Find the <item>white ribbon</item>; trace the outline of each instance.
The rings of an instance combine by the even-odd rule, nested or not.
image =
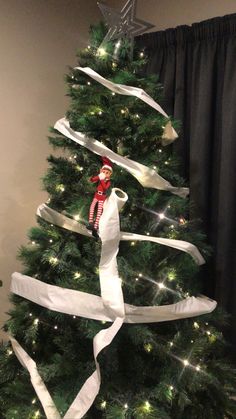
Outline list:
[[[28,354],[24,350],[18,342],[12,337],[9,337],[15,354],[22,365],[25,368],[29,371],[32,384],[36,392],[38,397],[41,402],[47,418],[52,419],[60,419],[61,417],[47,389],[43,381],[38,372],[36,364]]]
[[[121,230],[120,235],[120,240],[125,241],[148,241],[163,245],[177,249],[185,252],[191,255],[197,264],[200,265],[206,263],[203,257],[196,246],[186,241],[170,239],[136,234],[134,233],[122,232]],[[92,233],[88,231],[84,225],[77,221],[71,219],[47,206],[46,204],[43,204],[38,207],[37,211],[37,215],[48,222],[66,229],[86,236],[92,237]]]
[[[114,313],[107,310],[107,306],[105,306],[101,297],[83,292],[51,285],[20,273],[16,272],[12,274],[11,291],[16,294],[48,309],[58,312],[66,314],[100,321],[113,322],[116,317]],[[214,310],[216,306],[216,302],[205,297],[195,297],[191,296],[174,304],[159,306],[135,306],[124,303],[125,314],[124,323],[134,324],[137,323],[152,323],[176,320],[191,317],[197,316],[208,313]]]
[[[83,72],[107,88],[115,93],[123,95],[132,96],[136,97],[140,99],[151,107],[156,110],[164,116],[169,119],[169,117],[166,113],[158,103],[154,101],[152,97],[146,93],[143,89],[136,87],[120,84],[115,83],[108,80],[103,77],[92,69],[88,67],[75,67],[75,69]],[[171,121],[168,121],[165,128],[162,139],[162,144],[166,145],[170,143],[175,140],[178,136],[176,132],[172,126]]]
[[[94,338],[93,345],[96,369],[84,384],[63,419],[81,419],[91,406],[99,391],[101,380],[100,369],[97,359],[99,353],[110,344],[124,322],[130,323],[139,322],[152,322],[172,320],[199,315],[213,310],[217,306],[215,302],[205,298],[196,298],[192,297],[172,305],[159,307],[137,307],[124,304],[121,283],[118,273],[116,257],[119,249],[120,232],[119,217],[119,211],[127,200],[127,195],[121,190],[113,189],[110,197],[105,201],[99,227],[102,244],[102,248],[99,271],[101,290],[101,297],[96,296],[81,292],[50,285],[18,273],[13,274],[11,287],[11,291],[45,307],[57,311],[99,320],[113,321],[112,325],[108,328],[99,332]],[[40,399],[48,419],[58,419],[60,416],[48,393],[47,388],[42,386],[42,382],[34,362],[18,343],[13,348],[17,356],[21,353],[20,360],[23,366],[28,369],[32,377],[32,364],[34,377],[37,376],[38,382],[32,381],[37,393],[40,394]],[[61,216],[65,228],[69,220],[73,223],[69,226],[74,228],[74,221]],[[51,208],[46,207],[47,214],[53,214]],[[52,412],[48,413],[48,401],[49,399]],[[60,220],[60,214],[56,213],[56,218]],[[117,196],[118,190],[122,198]]]
[[[175,187],[171,185],[168,181],[157,174],[155,170],[148,167],[142,164],[122,156],[114,152],[100,142],[94,139],[86,137],[83,133],[77,132],[71,128],[68,119],[63,118],[58,120],[54,126],[54,128],[62,134],[67,137],[96,154],[102,156],[106,156],[113,162],[123,168],[136,178],[143,187],[151,188],[168,191],[181,197],[186,197],[189,193],[189,188],[185,188]]]

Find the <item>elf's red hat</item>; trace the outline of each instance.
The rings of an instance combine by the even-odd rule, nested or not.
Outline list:
[[[112,163],[107,157],[103,156],[102,158],[103,164],[102,169],[105,169],[103,168],[110,170],[111,172],[113,171],[112,167]]]

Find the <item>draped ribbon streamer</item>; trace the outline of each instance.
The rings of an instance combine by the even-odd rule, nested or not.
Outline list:
[[[111,195],[107,199],[104,204],[103,211],[99,224],[100,236],[102,243],[101,255],[99,267],[99,272],[101,292],[101,297],[105,308],[107,312],[112,314],[115,318],[114,323],[108,329],[102,330],[94,337],[93,342],[94,356],[96,369],[92,375],[87,379],[65,416],[65,419],[73,418],[78,419],[83,417],[90,407],[95,399],[99,391],[101,380],[100,368],[97,359],[98,354],[107,346],[111,343],[121,327],[124,321],[125,313],[123,295],[121,284],[121,280],[119,277],[116,258],[119,250],[120,231],[119,212],[128,198],[127,194],[118,189],[112,189]],[[122,197],[118,197],[117,192],[119,191]]]
[[[63,119],[58,120],[54,126],[54,128],[62,134],[67,137],[96,154],[102,156],[106,156],[113,162],[123,168],[136,178],[143,187],[151,188],[168,191],[181,197],[186,197],[189,193],[189,188],[179,187],[175,187],[171,185],[168,181],[157,174],[155,170],[148,167],[142,164],[122,156],[114,152],[100,142],[94,139],[86,137],[83,133],[77,132],[73,130],[70,126],[69,121],[65,118],[61,118]]]
[[[119,220],[119,211],[127,200],[127,195],[122,191],[114,188],[109,198],[105,201],[102,215],[100,221],[100,235],[102,243],[102,248],[99,269],[101,292],[101,297],[53,286],[17,273],[13,274],[11,291],[45,307],[53,310],[95,319],[113,321],[112,325],[108,328],[99,332],[93,339],[93,349],[96,369],[84,384],[66,413],[63,419],[81,419],[91,406],[99,391],[101,380],[100,368],[97,359],[99,353],[110,344],[124,322],[130,323],[166,321],[195,316],[211,311],[217,306],[215,302],[205,298],[189,298],[173,305],[158,307],[137,307],[124,304],[122,290],[117,265],[117,256],[121,234]],[[52,400],[37,371],[36,365],[19,344],[15,344],[14,350],[17,356],[21,353],[20,360],[23,366],[29,370],[31,376],[37,377],[37,380],[31,380],[40,399],[48,419],[58,419],[60,416]],[[69,220],[73,222],[69,227],[74,227],[74,221],[62,216],[64,227]],[[52,215],[50,208],[46,207],[46,211]],[[60,214],[56,213],[56,218],[60,220]],[[48,405],[50,400],[50,414]],[[117,192],[123,196],[117,196]],[[81,231],[77,227],[77,232]]]
[[[118,94],[137,97],[160,113],[165,117],[169,119],[169,117],[159,104],[149,95],[142,89],[137,87],[120,84],[115,83],[108,80],[103,77],[92,69],[88,67],[75,67],[75,69],[83,72],[93,79],[95,80],[113,92]],[[166,145],[175,140],[178,136],[176,132],[172,126],[171,121],[168,121],[165,128],[162,139],[162,144]]]
[[[101,321],[112,322],[116,319],[114,313],[108,312],[107,308],[103,303],[102,297],[79,291],[48,284],[34,278],[16,272],[12,274],[11,291],[16,294],[46,308],[54,311],[66,314]],[[134,324],[137,323],[149,323],[169,321],[197,316],[212,312],[216,306],[216,302],[205,297],[189,297],[174,304],[159,306],[135,306],[124,303],[125,313],[124,323]]]
[[[60,419],[61,417],[47,389],[43,381],[38,372],[36,364],[28,354],[24,350],[18,342],[11,336],[10,339],[14,352],[22,366],[28,370],[30,374],[32,384],[37,394],[37,395],[41,402],[47,418],[54,419]]]
[[[185,241],[142,235],[120,231],[120,240],[125,241],[148,241],[167,246],[183,251],[191,255],[197,264],[200,265],[206,263],[203,257],[195,245]],[[48,222],[66,229],[86,236],[92,237],[92,233],[88,231],[84,225],[64,215],[59,213],[46,205],[47,204],[43,204],[38,207],[37,211],[37,215]]]

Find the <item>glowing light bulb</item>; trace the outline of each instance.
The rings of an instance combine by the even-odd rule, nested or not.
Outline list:
[[[139,273],[138,276],[141,277],[143,276],[142,273]]]
[[[29,316],[32,317],[32,313],[29,313]]]
[[[115,96],[115,92],[112,92],[112,96]]]
[[[144,52],[140,52],[140,54],[139,54],[142,59],[144,56]]]
[[[161,289],[165,289],[167,287],[162,283],[158,283],[159,288]]]
[[[162,153],[162,149],[157,150],[160,152],[158,153]]]
[[[186,358],[184,361],[183,359],[183,364],[186,366],[190,365],[189,364],[189,362]]]
[[[160,219],[164,219],[165,217],[164,213],[159,213],[161,214],[158,214]]]
[[[139,278],[137,277],[134,279],[137,281],[139,281]]]
[[[7,352],[8,356],[9,356],[14,352],[10,349],[8,349]]]
[[[151,343],[146,343],[144,346],[145,351],[149,353],[152,351],[153,347]]]
[[[120,112],[123,114],[125,114],[125,110],[123,109],[122,108]]]
[[[89,82],[88,80],[87,85],[89,85],[90,87],[91,83],[90,80]]]
[[[196,321],[195,323],[194,321],[193,326],[195,329],[199,329],[200,327],[198,323]]]
[[[63,184],[60,184],[56,186],[56,190],[60,192],[64,192],[65,190],[65,188]]]
[[[54,241],[51,239],[48,241],[51,243]]]
[[[77,279],[79,279],[81,277],[81,273],[79,272],[75,272],[74,274],[74,278]]]
[[[105,49],[101,47],[99,48],[98,48],[97,52],[99,56],[103,57],[106,56],[107,53]]]
[[[31,403],[34,404],[36,403],[36,398],[34,398]]]
[[[173,342],[171,342],[169,343],[171,347],[174,345]]]
[[[149,232],[146,233],[148,237],[150,234]]]
[[[210,336],[211,334],[211,332],[209,330],[205,333],[208,333],[206,334]]]
[[[128,409],[128,404],[126,402],[124,405],[125,410],[126,409]]]
[[[38,325],[39,321],[39,320],[40,319],[36,318],[33,323],[34,325]]]
[[[134,246],[136,244],[133,240],[131,243],[131,246]]]
[[[171,386],[170,384],[169,388],[172,392],[174,388],[172,385]]]
[[[147,401],[145,401],[144,406],[145,410],[148,411],[150,410],[151,406],[149,402]]]
[[[107,402],[105,401],[101,402],[101,405],[100,405],[102,409],[105,409],[106,407]]]
[[[196,371],[200,371],[200,369],[201,369],[199,365],[198,365],[195,367]]]
[[[168,280],[172,281],[176,278],[176,274],[172,269],[169,273],[168,271],[167,278],[168,276]]]
[[[53,265],[56,265],[58,262],[58,258],[56,257],[50,257],[49,259],[49,263]]]
[[[89,45],[88,44],[87,49],[91,49],[91,46]]]
[[[31,244],[34,245],[37,243],[34,241],[32,241]]]
[[[76,319],[76,317],[77,316],[73,315],[73,319]]]
[[[54,329],[57,330],[58,328],[57,324],[56,326],[55,324]]]

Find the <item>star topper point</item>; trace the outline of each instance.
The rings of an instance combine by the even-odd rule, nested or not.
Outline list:
[[[113,40],[119,39],[125,37],[130,39],[132,44],[135,36],[141,35],[151,28],[155,27],[155,25],[140,19],[136,18],[136,8],[137,0],[128,0],[120,11],[114,9],[110,7],[103,3],[97,2],[98,6],[103,14],[104,18],[109,26],[109,29],[102,43]]]

